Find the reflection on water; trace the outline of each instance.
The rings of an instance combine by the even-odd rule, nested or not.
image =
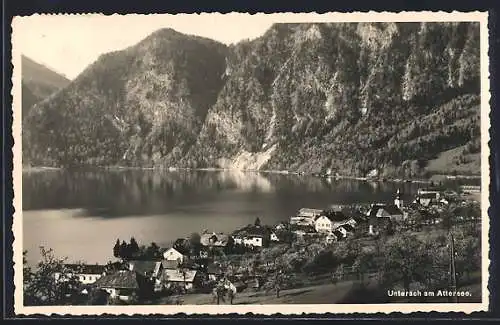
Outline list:
[[[302,207],[324,208],[331,204],[391,202],[396,189],[400,187],[407,199],[418,189],[419,184],[373,183],[343,180],[332,180],[303,176],[236,172],[180,171],[173,172],[152,170],[94,171],[74,171],[54,171],[23,174],[23,222],[24,248],[29,250],[33,261],[40,245],[51,246],[59,256],[67,256],[72,260],[104,263],[112,257],[112,247],[117,238],[128,240],[133,235],[141,244],[157,243],[165,246],[177,238],[207,229],[215,231],[229,232],[253,222],[257,216],[265,223],[272,224],[285,220]]]
[[[199,171],[183,171],[173,172],[153,170],[99,171],[61,171],[27,174],[23,175],[23,210],[86,209],[89,215],[100,215],[104,217],[121,217],[129,215],[148,215],[169,212],[185,208],[186,206],[220,199],[227,195],[244,196],[249,200],[253,198],[270,196],[284,203],[290,200],[298,203],[315,202],[319,204],[363,202],[370,202],[374,200],[390,200],[397,187],[402,187],[403,192],[410,194],[416,191],[418,186],[414,184],[370,183],[356,181],[338,180],[329,181],[319,178],[290,175],[266,174],[236,171],[219,172]]]

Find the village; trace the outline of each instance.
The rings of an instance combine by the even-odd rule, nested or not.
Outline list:
[[[405,202],[402,194],[398,189],[392,202],[350,205],[333,205],[323,208],[302,208],[294,215],[276,225],[264,225],[257,216],[255,222],[229,233],[204,230],[200,233],[194,232],[176,240],[171,247],[161,248],[154,243],[147,247],[139,245],[133,237],[129,243],[118,239],[113,249],[113,254],[117,260],[106,265],[65,264],[61,271],[54,274],[55,282],[75,282],[78,287],[78,300],[70,299],[74,304],[204,304],[263,303],[271,298],[278,299],[288,290],[296,290],[315,285],[331,292],[341,289],[345,281],[359,281],[365,285],[375,278],[380,278],[384,252],[374,258],[366,259],[367,253],[372,254],[395,236],[434,236],[430,241],[443,241],[445,248],[451,228],[458,228],[468,234],[475,234],[480,230],[481,214],[479,206],[480,186],[462,186],[458,192],[441,188],[420,188],[413,198]],[[474,269],[464,265],[463,270],[468,276]],[[446,282],[448,277],[443,270],[440,281]]]

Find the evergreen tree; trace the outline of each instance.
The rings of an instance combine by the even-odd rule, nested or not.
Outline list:
[[[255,220],[254,225],[258,227],[261,226],[261,222],[259,217],[258,216]]]
[[[133,255],[137,254],[139,251],[139,246],[134,237],[132,237],[130,241],[129,248],[130,254]]]
[[[116,257],[120,257],[120,241],[118,238],[117,240],[114,247],[113,248],[113,256]]]
[[[129,245],[124,241],[123,240],[120,246],[120,252],[119,256],[124,259],[126,259],[130,257]]]

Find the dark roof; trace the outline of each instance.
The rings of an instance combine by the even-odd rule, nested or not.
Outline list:
[[[389,214],[394,215],[402,215],[403,213],[397,206],[392,204],[393,205],[388,205],[384,208]]]
[[[347,216],[343,213],[344,212],[328,210],[330,211],[327,211],[322,215],[334,222],[349,220],[347,219],[351,218]]]
[[[333,231],[333,234],[338,238],[343,238],[343,236],[344,236],[342,232],[337,229]]]
[[[315,228],[311,225],[301,225],[293,224],[290,226],[290,230],[292,231],[296,231],[301,230],[307,232],[316,232]]]
[[[396,205],[392,204],[388,205],[378,204],[374,204],[370,210],[370,218],[378,216],[377,215],[377,214],[380,209],[384,209],[386,211],[391,215],[402,215],[403,213]]]
[[[435,199],[437,195],[436,193],[424,193],[417,196],[420,198],[429,199]]]
[[[129,261],[129,265],[133,265],[132,271],[136,272],[142,275],[148,274],[152,274],[154,272],[156,264],[159,261],[149,260],[135,260],[133,261]]]
[[[64,264],[64,267],[69,271],[78,274],[100,274],[104,273],[106,269],[106,265],[102,265],[94,264],[96,265],[76,264]]]
[[[350,232],[354,231],[354,226],[353,228],[350,224],[346,224],[341,226],[347,231]]]
[[[103,276],[97,280],[94,284],[95,287],[102,288],[118,288],[139,289],[139,284],[137,278],[137,273],[130,271],[120,271],[115,273]]]
[[[262,236],[262,237],[270,235],[272,231],[271,227],[263,226],[249,225],[247,226],[242,228],[234,232],[233,235],[238,236]]]

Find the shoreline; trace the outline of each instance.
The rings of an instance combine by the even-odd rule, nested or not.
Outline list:
[[[232,172],[270,174],[304,176],[309,176],[321,178],[329,180],[351,180],[371,182],[381,182],[412,183],[428,184],[442,180],[472,180],[481,179],[481,175],[456,175],[436,174],[432,175],[427,178],[422,178],[406,179],[386,177],[373,178],[350,175],[337,175],[333,176],[323,175],[317,173],[311,172],[306,173],[302,172],[283,170],[269,170],[247,169],[211,167],[201,168],[177,167],[145,167],[123,166],[83,166],[74,168],[77,169],[104,170],[115,171],[139,170],[150,171],[166,171],[170,172],[181,171],[199,171],[222,172]],[[41,166],[22,166],[22,173],[50,171],[61,171],[70,170],[73,168]]]

